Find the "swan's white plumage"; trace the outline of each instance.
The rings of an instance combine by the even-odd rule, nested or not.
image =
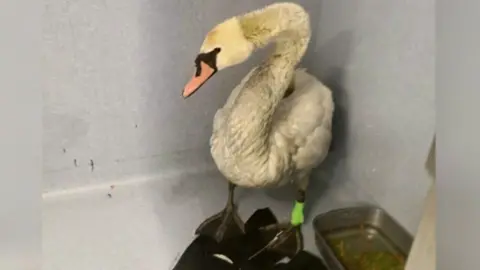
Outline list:
[[[271,57],[248,73],[234,89],[223,107],[217,111],[214,117],[213,130],[210,142],[212,156],[217,166],[229,181],[239,186],[250,187],[271,187],[280,186],[290,182],[296,183],[300,189],[305,190],[311,170],[325,159],[329,150],[331,139],[331,129],[334,106],[331,90],[304,69],[294,69],[306,50],[310,37],[310,29],[308,16],[301,6],[290,3],[278,3],[242,16],[230,19],[214,28],[201,47],[206,51],[216,47],[223,48],[218,57],[224,69],[230,63],[237,64],[240,59],[246,59],[252,49],[266,45],[271,40],[276,40],[277,46]],[[282,98],[292,78],[294,79],[294,91],[289,97]],[[234,46],[235,42],[234,37],[238,38],[240,46]],[[234,31],[244,31],[241,35]]]
[[[218,167],[228,178],[233,184],[249,187],[280,186],[292,181],[299,181],[298,184],[304,186],[310,171],[324,160],[329,150],[331,139],[331,125],[334,108],[331,90],[304,69],[297,69],[295,73],[295,90],[292,95],[280,102],[276,110],[271,123],[271,133],[272,149],[270,155],[271,168],[276,171],[269,174],[281,174],[276,177],[281,180],[266,185],[260,182],[251,181],[252,177],[244,177],[241,170],[237,171],[229,160],[228,152],[224,150],[229,147],[223,143],[222,137],[225,133],[224,129],[226,118],[239,93],[243,88],[245,83],[254,70],[250,71],[240,84],[236,86],[222,108],[217,111],[214,118],[211,141],[211,153]],[[254,179],[262,179],[262,176]]]

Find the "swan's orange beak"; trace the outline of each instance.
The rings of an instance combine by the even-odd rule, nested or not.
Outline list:
[[[202,61],[200,61],[199,66],[198,64],[197,69],[191,80],[187,83],[183,90],[183,97],[186,98],[190,96],[195,92],[209,79],[213,76],[216,71],[215,69],[211,67],[207,64]]]

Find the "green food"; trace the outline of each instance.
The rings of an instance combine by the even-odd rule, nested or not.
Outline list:
[[[391,253],[382,251],[374,252],[370,251],[366,252],[348,252],[345,247],[345,243],[341,240],[330,240],[328,242],[337,257],[347,270],[403,270],[405,266],[405,258],[402,256],[397,256]]]

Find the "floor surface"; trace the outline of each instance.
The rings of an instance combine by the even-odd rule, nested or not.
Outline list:
[[[119,184],[99,186],[44,195],[43,222],[43,270],[84,270],[88,269],[103,270],[148,270],[171,269],[176,260],[193,238],[193,233],[197,226],[207,217],[219,211],[225,204],[227,193],[227,184],[215,170],[199,175],[151,179],[137,179]],[[375,203],[369,195],[350,182],[344,182],[329,188],[318,186],[323,192],[318,191],[311,192],[308,199],[306,223],[303,228],[306,249],[316,252],[314,244],[311,222],[314,215],[331,209],[363,203]],[[293,204],[294,192],[292,186],[270,191],[238,189],[236,198],[242,218],[247,218],[257,208],[270,207],[279,219],[288,218]]]

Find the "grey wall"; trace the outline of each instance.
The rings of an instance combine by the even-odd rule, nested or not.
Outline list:
[[[435,127],[434,62],[434,1],[387,1],[377,0],[353,1],[343,0],[335,1],[321,1],[318,17],[316,44],[312,44],[314,51],[306,60],[310,69],[333,88],[337,105],[335,124],[334,150],[324,172],[319,172],[330,184],[351,181],[363,190],[370,192],[374,199],[402,222],[410,231],[414,230],[419,219],[422,203],[430,181],[423,167],[428,153]],[[320,186],[316,189],[321,190],[325,186]]]
[[[157,174],[173,173],[183,170],[195,171],[213,165],[207,148],[214,112],[223,102],[240,78],[258,61],[259,57],[254,57],[247,64],[224,72],[209,82],[209,88],[204,93],[186,101],[180,96],[182,88],[193,72],[193,61],[207,31],[221,20],[275,1],[204,1],[200,4],[191,1],[115,0],[45,0],[44,27],[46,73],[46,85],[44,115],[44,152],[45,190],[74,187],[122,178]],[[320,1],[302,1],[315,18],[320,9]],[[94,170],[89,166],[91,159],[94,164]]]
[[[46,74],[46,85],[44,115],[44,152],[45,190],[73,187],[115,179],[157,174],[173,173],[183,170],[195,171],[212,165],[207,146],[214,112],[225,100],[229,92],[258,57],[245,65],[228,71],[209,82],[209,90],[187,101],[181,99],[181,90],[193,71],[193,61],[207,31],[222,19],[262,6],[272,1],[200,1],[114,0],[45,0],[44,27]],[[317,12],[320,4],[309,4],[309,9]],[[91,159],[95,163],[93,173],[89,164]]]
[[[220,20],[275,1],[212,1],[96,0],[45,0],[44,26],[46,90],[44,96],[44,190],[75,187],[123,178],[140,177],[210,168],[212,164],[207,147],[214,112],[224,101],[233,87],[261,57],[261,53],[242,66],[226,70],[213,79],[203,94],[187,100],[180,98],[181,88],[191,74],[194,57],[205,33]],[[313,188],[320,191],[332,184],[353,182],[367,191],[410,229],[414,228],[428,183],[422,167],[433,132],[434,124],[433,55],[434,1],[388,1],[306,0],[301,2],[311,14],[315,36],[303,64],[332,87],[338,104],[335,127],[334,152],[317,177],[326,180]]]

